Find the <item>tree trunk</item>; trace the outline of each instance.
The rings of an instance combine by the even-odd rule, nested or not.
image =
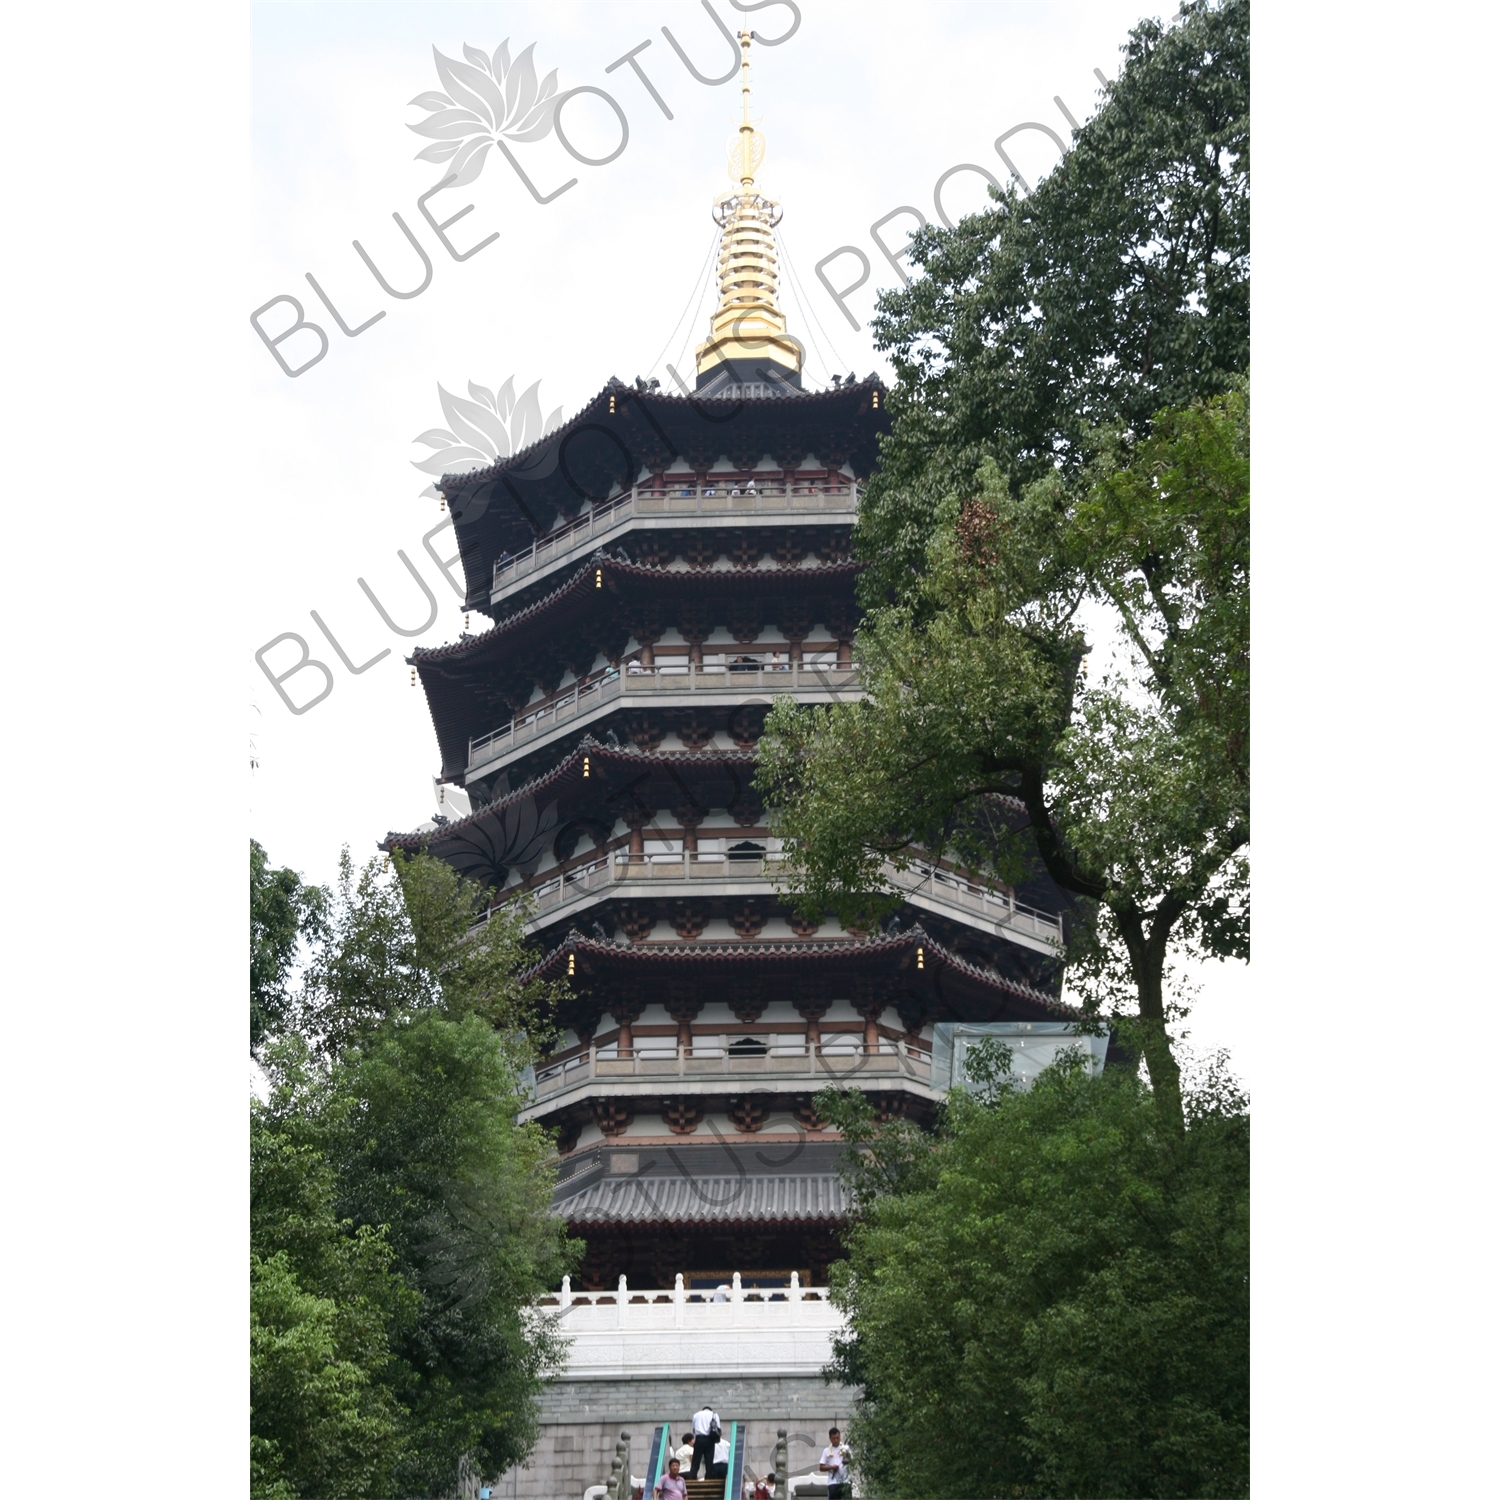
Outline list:
[[[1129,954],[1138,997],[1142,1049],[1153,1094],[1165,1125],[1174,1136],[1181,1136],[1185,1129],[1179,1067],[1172,1051],[1165,1020],[1163,985],[1166,939],[1177,914],[1158,910],[1148,938],[1141,913],[1133,905],[1122,909],[1111,908],[1122,933]]]

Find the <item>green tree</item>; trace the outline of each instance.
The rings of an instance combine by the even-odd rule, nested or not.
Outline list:
[[[328,892],[321,887],[308,885],[289,867],[271,871],[265,850],[252,838],[250,845],[250,1039],[252,1053],[257,1052],[267,1037],[279,1033],[291,1023],[289,985],[301,940],[314,939],[321,933]]]
[[[1182,1130],[1178,1069],[1168,1035],[1167,962],[1173,952],[1248,958],[1249,710],[1248,625],[1248,394],[1239,390],[1183,412],[1163,414],[1123,467],[1109,451],[1090,467],[1090,488],[1076,499],[1054,473],[1015,496],[991,463],[982,467],[977,495],[948,509],[930,543],[917,601],[869,612],[858,637],[865,702],[819,711],[779,705],[768,720],[757,778],[775,804],[798,899],[809,909],[834,908],[850,923],[865,922],[893,899],[882,862],[905,865],[919,849],[954,853],[966,866],[1014,882],[1038,862],[1080,904],[1070,937],[1073,980],[1094,1012],[1106,1012],[1135,1035],[1166,1120]],[[1079,611],[1087,600],[1119,647],[1115,665],[1085,680]]]
[[[856,645],[868,701],[825,711],[779,704],[768,720],[757,781],[779,815],[798,902],[865,923],[894,901],[883,868],[928,850],[1010,882],[1045,871],[1073,901],[1067,957],[1090,1010],[1110,1013],[1143,1052],[1160,1109],[1180,1133],[1179,1069],[1170,1044],[1169,960],[1189,954],[1248,957],[1249,180],[1247,0],[1196,0],[1169,29],[1148,21],[1131,33],[1121,75],[1055,171],[1029,195],[1000,194],[991,210],[916,238],[912,284],[882,298],[875,332],[896,363],[892,426],[855,528],[866,613]],[[1092,644],[1109,663],[1087,679],[1083,664]]]
[[[987,211],[965,218],[951,231],[932,225],[913,238],[910,260],[918,272],[907,287],[882,295],[873,328],[877,344],[890,353],[898,378],[889,400],[894,425],[861,506],[857,543],[868,566],[861,585],[868,606],[902,595],[924,568],[935,513],[953,496],[968,497],[984,459],[992,459],[1014,494],[1053,471],[1076,477],[1104,429],[1126,442],[1147,432],[1156,412],[1224,393],[1249,366],[1249,0],[1193,0],[1170,28],[1144,21],[1128,38],[1123,70],[1057,167],[1026,197],[1010,189]]]
[[[265,1050],[270,1097],[252,1108],[252,1249],[264,1313],[256,1324],[263,1396],[251,1423],[265,1494],[284,1482],[294,1494],[438,1495],[451,1487],[465,1458],[491,1475],[526,1456],[534,1440],[539,1387],[561,1352],[557,1341],[528,1323],[528,1307],[576,1263],[562,1223],[549,1214],[553,1144],[536,1126],[520,1123],[522,1070],[534,1055],[525,1028],[543,1033],[550,992],[533,996],[520,982],[526,960],[518,912],[473,926],[485,907],[479,890],[427,856],[354,868],[345,851],[324,937],[307,966],[297,1017],[304,1030]]]
[[[847,1237],[848,1259],[833,1268],[834,1300],[849,1318],[850,1335],[837,1348],[834,1374],[865,1391],[850,1426],[864,1492],[883,1500],[1032,1496],[1224,1496],[1248,1494],[1248,1119],[1232,1088],[1188,1093],[1190,1126],[1182,1140],[1162,1132],[1159,1112],[1143,1086],[1121,1069],[1095,1079],[1065,1058],[1026,1092],[1002,1086],[985,1097],[957,1091],[939,1131],[919,1142],[908,1124],[876,1125],[862,1096],[826,1091],[817,1107],[866,1149],[851,1164],[858,1214]]]
[[[374,859],[357,871],[346,847],[342,852],[336,885],[326,913],[327,938],[316,947],[302,980],[299,1026],[322,1054],[333,1058],[378,1031],[388,1020],[405,1013],[434,1010],[454,1020],[474,1013],[525,1047],[546,1044],[559,986],[523,986],[519,977],[529,963],[521,923],[512,914],[487,920],[491,891],[433,858],[393,853],[388,864]]]

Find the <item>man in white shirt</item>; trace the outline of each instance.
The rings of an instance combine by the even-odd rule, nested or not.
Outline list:
[[[829,1430],[829,1445],[823,1452],[819,1467],[820,1471],[828,1473],[828,1500],[845,1500],[850,1454],[848,1448],[841,1443],[840,1431],[836,1427]]]
[[[730,1445],[727,1439],[720,1438],[714,1445],[713,1460],[707,1471],[707,1478],[712,1479],[726,1479],[728,1475],[728,1467],[730,1455]]]
[[[700,1461],[706,1468],[713,1463],[714,1448],[719,1436],[720,1427],[719,1418],[712,1408],[706,1405],[692,1418],[693,1444],[693,1457],[689,1478],[694,1480],[698,1478]]]

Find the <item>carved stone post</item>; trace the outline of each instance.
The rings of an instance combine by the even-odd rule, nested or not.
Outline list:
[[[794,670],[801,667],[803,644],[811,628],[812,621],[804,609],[790,609],[777,620],[779,627],[789,643],[789,663]]]
[[[622,1002],[612,1009],[612,1014],[619,1027],[618,1055],[623,1060],[634,1056],[632,1024],[643,1014],[644,1005],[638,1000]]]
[[[644,860],[644,828],[650,820],[650,814],[647,810],[635,807],[623,810],[622,818],[629,830],[629,858],[632,862]]]
[[[843,607],[832,607],[827,612],[826,623],[835,636],[837,645],[836,665],[841,668],[846,668],[852,665],[852,640],[855,633],[857,619],[853,610]]]
[[[676,1047],[679,1058],[686,1058],[691,1054],[692,1042],[691,1022],[701,1010],[701,1000],[689,994],[669,994],[664,1003],[668,1014],[677,1025]]]
[[[648,613],[632,622],[634,628],[630,631],[635,637],[640,648],[639,658],[642,668],[649,671],[654,670],[654,646],[660,639],[664,631],[664,625],[659,615]]]
[[[702,823],[705,815],[703,809],[691,806],[683,806],[674,810],[674,814],[678,819],[683,831],[683,849],[685,854],[696,854],[698,850],[698,829]]]
[[[774,1477],[773,1500],[789,1500],[789,1470],[787,1429],[781,1426],[777,1431],[777,1440],[774,1452]]]
[[[816,1056],[821,1045],[820,1020],[830,1007],[830,1002],[825,998],[809,996],[802,996],[795,1002],[797,1010],[806,1023],[806,1040],[810,1055]]]
[[[678,608],[677,627],[689,646],[689,662],[692,668],[701,668],[703,664],[703,644],[713,630],[712,616],[705,606],[694,604],[684,604]]]

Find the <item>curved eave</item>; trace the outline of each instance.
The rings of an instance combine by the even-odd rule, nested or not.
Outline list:
[[[573,931],[525,974],[524,980],[567,978],[569,956],[574,960],[576,978],[595,981],[686,971],[701,983],[722,969],[725,977],[743,977],[750,968],[785,968],[789,975],[804,974],[811,965],[838,966],[846,970],[867,969],[873,977],[898,978],[903,988],[928,995],[941,1007],[948,998],[989,998],[1016,1019],[1079,1018],[1081,1012],[1035,986],[985,970],[952,953],[917,924],[899,934],[829,940],[646,943],[623,946],[600,942]],[[944,997],[956,985],[962,988],[962,996]],[[922,949],[922,969],[916,967],[918,949]]]
[[[810,453],[835,466],[848,463],[860,477],[875,468],[879,437],[890,425],[883,383],[872,379],[835,389],[747,400],[641,392],[612,380],[568,422],[517,454],[467,474],[444,475],[439,483],[452,514],[471,600],[488,596],[494,559],[504,551],[520,552],[560,517],[572,518],[587,503],[601,503],[615,486],[628,489],[641,471],[662,472],[680,458],[705,471],[722,457],[748,468],[768,454],[786,467],[794,467]]]
[[[457,777],[467,768],[469,740],[510,720],[509,701],[528,695],[538,660],[556,652],[561,642],[583,638],[622,650],[629,636],[631,611],[699,599],[719,604],[727,597],[765,600],[773,618],[778,604],[806,608],[821,596],[845,595],[862,564],[850,561],[789,568],[671,569],[644,567],[597,551],[552,592],[480,634],[435,648],[416,648],[406,660],[419,672],[440,749],[444,776]]]
[[[598,843],[623,810],[643,806],[650,810],[686,799],[689,791],[707,806],[730,806],[740,799],[759,807],[751,786],[755,752],[712,749],[700,751],[651,751],[604,745],[585,735],[569,756],[550,771],[459,820],[427,830],[387,834],[379,848],[412,853],[423,849],[471,878],[492,882],[499,871],[529,864],[535,856],[544,857],[552,841],[565,827],[582,825]],[[589,761],[589,776],[582,775],[585,756]]]

